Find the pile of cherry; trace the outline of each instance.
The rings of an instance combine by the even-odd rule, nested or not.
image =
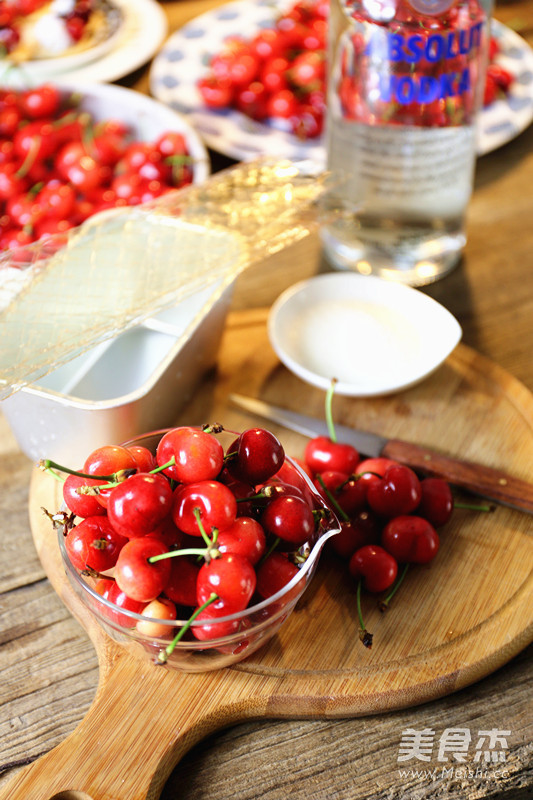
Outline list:
[[[197,88],[203,102],[208,108],[219,109],[234,108],[254,120],[267,123],[292,133],[303,140],[319,137],[323,131],[325,107],[326,59],[328,0],[297,0],[287,11],[278,15],[272,26],[263,28],[251,38],[236,35],[227,39],[219,52],[211,56],[206,74],[197,81]],[[484,99],[485,107],[508,93],[514,78],[498,61],[500,46],[496,37],[490,39],[489,64],[487,69]]]
[[[63,498],[68,511],[49,516],[63,529],[66,550],[73,566],[92,581],[97,592],[115,605],[115,611],[102,610],[117,624],[136,629],[146,637],[168,637],[168,627],[157,620],[187,620],[171,642],[159,654],[157,663],[164,663],[182,638],[210,641],[240,632],[249,622],[246,617],[223,620],[279,593],[298,573],[319,535],[341,525],[327,543],[342,559],[355,582],[361,641],[370,648],[373,636],[366,630],[361,611],[361,589],[382,596],[380,607],[383,611],[400,585],[410,564],[428,564],[439,551],[439,529],[452,515],[455,500],[447,483],[439,478],[420,478],[409,468],[387,458],[361,459],[354,446],[338,442],[331,421],[331,392],[327,395],[326,412],[331,435],[310,439],[299,471],[285,456],[283,446],[271,432],[255,427],[237,435],[225,452],[219,439],[223,426],[177,427],[164,434],[154,454],[141,445],[99,447],[88,456],[81,470],[72,470],[47,460],[40,467],[55,474],[64,473]],[[151,619],[138,620],[120,611],[128,610]],[[281,602],[291,599],[292,588]],[[312,479],[317,492],[309,490]]]
[[[211,640],[237,633],[250,622],[245,618],[222,620],[278,593],[295,578],[320,533],[337,525],[334,515],[311,489],[302,473],[287,460],[281,442],[271,433],[259,427],[242,432],[225,451],[218,437],[222,426],[201,429],[183,426],[165,432],[154,455],[143,446],[101,446],[88,456],[81,471],[73,471],[49,461],[40,462],[43,469],[67,474],[63,484],[63,499],[70,512],[51,515],[64,531],[66,551],[73,566],[94,581],[96,591],[114,604],[117,609],[107,613],[116,624],[135,628],[145,636],[164,637],[169,629],[156,620],[187,620],[167,648],[159,653],[159,663],[164,663],[182,637]],[[128,610],[154,619],[137,621],[120,611]],[[292,599],[292,586],[280,600],[281,607]],[[204,625],[192,625],[193,620],[207,620]],[[280,613],[278,603],[271,613]]]
[[[192,182],[192,162],[185,137],[177,131],[164,132],[153,142],[139,141],[130,127],[116,119],[96,120],[80,107],[81,97],[74,95],[64,96],[57,86],[48,83],[21,91],[8,89],[0,90],[0,250],[22,248],[36,240],[54,235],[61,241],[61,236],[99,211],[147,202],[169,191]]]

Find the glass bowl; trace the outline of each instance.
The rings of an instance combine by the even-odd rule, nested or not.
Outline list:
[[[86,576],[73,566],[67,553],[63,529],[58,530],[59,546],[67,577],[76,594],[98,623],[115,642],[133,649],[155,665],[162,663],[161,655],[185,626],[186,632],[181,640],[176,643],[171,653],[164,656],[165,667],[186,672],[205,672],[225,667],[241,661],[256,651],[273,637],[292,612],[316,571],[321,551],[327,539],[339,532],[340,528],[337,518],[324,502],[307,475],[297,462],[286,455],[283,469],[270,480],[298,487],[320,519],[312,538],[294,552],[293,560],[298,566],[298,572],[281,590],[264,600],[253,597],[249,606],[244,610],[228,616],[209,619],[205,616],[191,623],[189,618],[173,620],[158,620],[165,632],[163,636],[148,636],[138,630],[139,623],[154,623],[152,618],[121,608],[99,594],[95,589],[97,578]],[[234,623],[235,631],[222,637],[202,640],[195,637],[192,629],[215,623]],[[160,439],[166,430],[144,434],[129,441],[124,445],[142,445],[154,452]],[[231,442],[239,433],[231,432]]]

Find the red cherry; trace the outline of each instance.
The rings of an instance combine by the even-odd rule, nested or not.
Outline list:
[[[449,484],[442,479],[430,477],[422,480],[420,485],[422,494],[420,503],[416,510],[417,515],[421,516],[426,519],[435,527],[441,527],[449,520],[452,514],[454,506],[454,502],[452,493]]]
[[[354,476],[350,476],[346,473],[334,471],[327,471],[316,476],[314,483],[317,490],[323,497],[326,503],[331,504],[331,496],[346,515],[351,516],[363,510],[366,506],[366,487],[364,482]],[[336,511],[335,507],[333,504],[333,510]]]
[[[123,547],[119,555],[115,568],[115,579],[120,589],[131,598],[141,602],[148,603],[164,591],[170,575],[171,566],[169,557],[153,562],[148,559],[168,552],[167,547],[157,538],[146,536],[129,540]]]
[[[197,579],[197,605],[203,605],[215,593],[219,599],[211,605],[215,609],[220,609],[222,605],[228,614],[243,610],[248,604],[255,590],[256,584],[256,574],[254,568],[246,558],[237,554],[229,553],[213,559],[201,567]]]
[[[109,521],[115,529],[124,536],[130,538],[144,536],[156,528],[168,514],[172,505],[173,491],[167,479],[160,474],[137,473],[113,488],[109,495],[107,505]]]
[[[354,518],[340,523],[341,531],[329,540],[330,546],[338,555],[345,559],[349,559],[356,550],[368,544],[374,544],[378,543],[380,530],[375,514],[369,510],[363,510],[357,514]]]
[[[352,556],[349,563],[350,574],[357,579],[363,579],[365,588],[372,593],[378,593],[390,588],[396,579],[398,571],[397,560],[381,546],[371,544],[358,549]]]
[[[271,597],[280,591],[297,575],[299,571],[298,567],[294,564],[283,554],[274,552],[262,562],[257,571],[257,592],[264,599]],[[300,586],[296,586],[284,599],[288,600],[298,594]]]
[[[199,515],[202,527],[208,536],[214,528],[221,531],[233,524],[236,518],[237,510],[237,503],[235,497],[229,488],[223,484],[215,481],[201,481],[191,484],[186,484],[177,488],[174,494],[173,506],[171,511],[173,520],[179,529],[194,536],[202,536],[197,516]]]
[[[60,93],[57,87],[50,83],[46,83],[22,92],[19,99],[21,109],[28,118],[34,119],[55,116],[59,108],[61,98]]]
[[[381,541],[382,546],[399,562],[424,564],[429,562],[436,556],[439,549],[439,536],[433,527],[427,520],[417,516],[403,515],[394,518],[388,522],[383,531]]]
[[[71,562],[76,568],[82,570],[89,568],[101,572],[114,567],[121,551],[127,540],[113,529],[107,517],[101,516],[84,518],[80,523],[69,531],[65,540],[65,546]]]
[[[223,447],[213,434],[192,427],[184,426],[169,431],[163,436],[158,445],[156,455],[157,464],[162,467],[174,458],[175,463],[164,470],[165,475],[183,483],[195,483],[201,481],[206,481],[216,478],[222,469],[224,461],[224,454]]]
[[[266,547],[266,537],[262,526],[258,521],[250,517],[239,516],[232,525],[219,533],[216,544],[217,549],[223,553],[236,553],[243,556],[249,560],[251,564],[255,565],[264,554]]]
[[[78,489],[83,486],[92,486],[101,485],[102,481],[93,480],[74,475],[67,475],[62,490],[64,500],[69,510],[78,516],[83,518],[93,516],[102,516],[106,513],[105,509],[98,501],[96,496],[78,492]]]
[[[193,625],[191,628],[193,634],[199,641],[210,641],[229,636],[239,631],[242,626],[242,620],[235,620],[217,621],[222,617],[228,616],[232,613],[223,605],[221,605],[215,610],[212,603],[208,607],[196,615],[196,620],[202,622],[202,625]]]
[[[311,538],[315,527],[313,512],[306,501],[299,497],[289,495],[278,497],[269,503],[262,515],[261,522],[266,532],[296,546],[300,546]]]
[[[118,586],[115,580],[107,579],[102,579],[95,585],[95,591],[110,602],[119,608],[138,614],[142,613],[145,603],[131,599]],[[122,627],[135,627],[137,621],[126,614],[122,614],[117,611],[108,608],[102,604],[99,610],[114,623]]]
[[[261,428],[254,428],[245,431],[227,448],[226,467],[228,472],[240,481],[254,485],[265,482],[279,471],[285,460],[284,450],[279,440],[270,432]]]
[[[197,602],[197,581],[200,565],[194,560],[186,556],[179,556],[171,559],[171,568],[170,575],[164,590],[165,595],[178,605],[194,607]]]
[[[377,513],[387,517],[397,516],[410,513],[416,509],[421,499],[422,494],[419,479],[411,469],[402,465],[388,467],[382,479],[370,483],[367,490],[367,499],[370,506]]]
[[[313,474],[329,471],[333,471],[342,472],[349,475],[354,473],[360,460],[358,451],[352,445],[332,441],[330,437],[320,436],[309,441],[306,446],[304,453],[304,460]]]
[[[155,457],[149,449],[141,445],[129,445],[125,447],[134,457],[138,468],[140,472],[150,472],[157,468],[157,462]]]

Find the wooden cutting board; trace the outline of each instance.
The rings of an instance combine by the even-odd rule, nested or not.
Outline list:
[[[144,663],[109,639],[93,622],[66,582],[53,531],[40,508],[57,509],[60,503],[58,484],[36,469],[30,490],[30,517],[35,546],[55,590],[89,633],[99,655],[100,681],[93,705],[80,725],[63,743],[15,776],[0,797],[13,800],[133,800],[158,798],[166,779],[182,755],[199,740],[223,726],[251,718],[342,717],[382,713],[439,698],[484,677],[508,661],[533,640],[533,517],[501,506],[492,513],[458,510],[442,532],[440,554],[431,565],[411,569],[391,608],[382,615],[373,596],[364,597],[363,608],[368,629],[375,635],[372,651],[359,643],[355,593],[342,563],[326,551],[313,582],[285,626],[269,644],[241,664],[214,673],[182,674]],[[530,481],[533,463],[533,397],[522,383],[462,344],[439,370],[417,387],[385,398],[362,400],[336,397],[333,410],[337,421],[433,447],[446,454],[478,461]],[[230,407],[227,395],[236,391],[321,417],[325,394],[302,383],[278,362],[267,340],[265,310],[231,314],[222,344],[217,375],[210,377],[178,421],[193,424],[218,421],[235,430],[262,423]],[[271,425],[291,455],[302,455],[305,439]]]

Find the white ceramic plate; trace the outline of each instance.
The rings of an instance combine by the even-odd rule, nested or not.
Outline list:
[[[180,111],[189,115],[192,123],[211,149],[238,160],[249,160],[265,155],[294,159],[311,159],[324,164],[324,146],[321,140],[302,142],[292,134],[252,120],[239,112],[231,110],[213,111],[204,106],[196,88],[197,80],[207,73],[209,57],[219,52],[225,37],[237,35],[250,38],[260,29],[272,26],[279,13],[293,5],[294,0],[238,0],[199,16],[171,36],[154,60],[150,75],[151,94]],[[533,52],[522,38],[499,22],[493,22],[493,34],[500,42],[502,53],[498,60],[517,77],[510,94],[505,100],[499,100],[482,112],[478,131],[478,151],[480,155],[487,153],[515,137],[533,121]]]
[[[100,82],[111,82],[119,79],[145,64],[158,50],[168,33],[168,22],[163,10],[155,0],[113,0],[114,5],[122,12],[122,23],[110,42],[79,55],[79,60],[73,63],[70,57],[40,60],[37,65],[25,64],[23,70],[25,80],[32,79],[38,80],[59,79],[64,76],[69,80],[78,80]],[[0,80],[3,85],[16,85],[19,80],[17,74],[18,70],[5,70]]]
[[[90,62],[101,58],[115,47],[121,35],[121,29],[125,19],[125,14],[119,3],[109,0],[106,4],[108,12],[108,19],[106,36],[95,41],[92,46],[87,46],[81,49],[75,47],[61,55],[33,59],[23,62],[22,70],[27,78],[38,79],[45,74],[53,74],[59,72],[71,72],[80,68]],[[12,60],[7,55],[0,63],[7,69]]]
[[[272,306],[268,324],[270,341],[276,353],[285,366],[307,383],[327,390],[333,378],[337,380],[336,393],[349,396],[369,397],[384,395],[408,388],[431,374],[446,358],[460,341],[462,331],[457,321],[444,307],[421,291],[397,283],[351,273],[333,273],[317,276],[297,284],[285,291]]]

